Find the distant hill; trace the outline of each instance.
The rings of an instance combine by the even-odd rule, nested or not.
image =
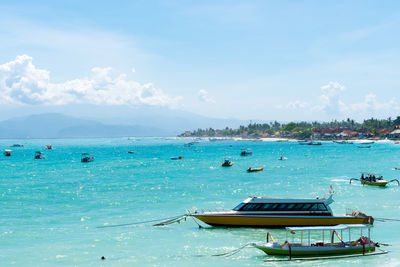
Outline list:
[[[47,113],[15,118],[0,122],[0,138],[15,138],[19,139],[26,138],[62,138],[85,137],[113,137],[134,136],[138,136],[142,137],[147,136],[174,136],[175,132],[155,127],[136,125],[105,124],[94,120],[77,118],[72,116],[68,116],[56,113]]]

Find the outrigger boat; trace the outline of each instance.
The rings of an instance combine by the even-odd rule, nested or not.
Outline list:
[[[287,256],[291,259],[297,260],[301,257],[307,257],[306,259],[310,259],[309,257],[330,256],[333,258],[339,255],[343,255],[340,257],[349,257],[378,254],[386,254],[386,251],[375,252],[375,248],[380,246],[378,243],[374,243],[370,238],[370,225],[358,224],[349,225],[341,224],[342,225],[330,226],[300,227],[286,227],[286,241],[282,243],[275,241],[268,231],[265,243],[252,243],[250,245],[264,252],[269,255],[274,255]],[[352,230],[359,230],[357,239],[352,239]],[[317,240],[314,239],[315,235],[321,233]],[[300,237],[295,238],[296,233],[300,235]],[[292,236],[291,241],[289,241],[289,234]],[[363,231],[368,236],[363,236]],[[344,233],[348,242],[345,241]],[[328,240],[325,242],[326,235]],[[336,235],[337,241],[334,240]]]
[[[378,174],[374,173],[364,172],[361,173],[361,177],[360,179],[352,178],[350,180],[350,185],[353,180],[359,181],[364,185],[368,185],[379,186],[384,187],[391,182],[396,181],[400,186],[400,183],[398,179],[394,179],[389,181],[383,179],[382,175],[378,177]]]
[[[264,167],[254,168],[249,167],[247,170],[247,172],[256,172],[261,171],[265,168]]]
[[[231,161],[232,160],[226,159],[225,159],[223,163],[220,165],[223,167],[230,167],[235,163]]]
[[[352,211],[351,214],[334,216],[332,211],[329,205],[334,202],[332,193],[328,198],[283,198],[261,197],[251,196],[246,199],[231,211],[210,212],[202,212],[196,211],[189,214],[209,225],[214,226],[239,227],[280,228],[290,226],[331,226],[341,224],[373,224],[373,218],[358,211]]]
[[[84,162],[85,163],[94,161],[95,157],[90,155],[89,153],[82,153],[81,162]]]
[[[248,149],[242,149],[241,153],[239,154],[242,156],[247,156],[252,155],[252,151]]]

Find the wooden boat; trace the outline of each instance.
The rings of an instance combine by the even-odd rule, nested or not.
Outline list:
[[[12,156],[12,150],[8,149],[5,149],[4,151],[4,155],[7,156],[7,157]]]
[[[391,181],[384,180],[382,176],[377,176],[379,175],[375,173],[363,172],[361,173],[361,177],[360,179],[352,178],[350,179],[350,183],[354,180],[359,181],[364,185],[368,185],[384,187],[391,182],[395,182],[394,181],[398,182],[398,185],[400,185],[400,183],[397,179],[389,180]]]
[[[183,156],[180,156],[176,157],[172,157],[169,159],[173,160],[177,160],[184,159],[184,157]]]
[[[353,144],[353,142],[344,140],[342,141],[333,141],[334,143],[341,144]]]
[[[220,165],[223,167],[230,167],[235,163],[229,160],[230,159],[225,159],[223,163]]]
[[[81,162],[84,162],[85,163],[94,161],[95,158],[88,153],[82,153]]]
[[[242,149],[241,153],[239,154],[242,156],[247,156],[252,155],[252,151],[251,151],[248,149]]]
[[[247,172],[254,172],[261,171],[265,168],[263,167],[255,168],[251,168],[251,167],[247,169]]]
[[[43,153],[39,151],[36,151],[35,154],[34,159],[44,159],[45,157]]]
[[[259,249],[269,255],[275,255],[288,256],[289,259],[299,257],[311,257],[331,255],[355,255],[353,254],[366,255],[369,253],[373,253],[378,245],[370,240],[370,225],[360,224],[347,225],[341,224],[342,225],[330,226],[302,227],[286,227],[286,242],[276,242],[268,231],[267,236],[267,243],[256,243],[250,244],[255,248]],[[352,233],[354,237],[354,231],[357,231],[357,238],[352,238]],[[363,232],[368,235],[367,236],[363,236]],[[326,235],[328,240],[325,242]],[[318,239],[315,239],[316,235]]]
[[[354,211],[350,214],[334,216],[332,211],[329,205],[334,202],[331,194],[328,198],[316,198],[312,199],[306,198],[282,198],[260,197],[252,196],[246,199],[232,210],[228,211],[208,212],[198,212],[190,213],[190,215],[212,226],[239,227],[262,227],[267,228],[276,227],[299,226],[331,226],[341,224],[373,224],[373,218],[362,213]]]

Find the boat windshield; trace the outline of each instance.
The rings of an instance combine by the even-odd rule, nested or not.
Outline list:
[[[324,203],[242,203],[233,210],[248,211],[327,211],[327,209]]]

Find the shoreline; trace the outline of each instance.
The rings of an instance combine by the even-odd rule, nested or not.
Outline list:
[[[295,142],[302,141],[305,139],[285,138],[272,137],[256,138],[258,139],[253,138],[233,137],[215,137],[212,136],[208,137],[176,137],[177,139],[190,140],[198,139],[203,140],[215,139],[221,141],[229,141],[227,140],[239,141],[270,142]],[[381,143],[395,142],[399,140],[383,139],[374,139],[368,138],[370,139],[360,139],[338,140],[309,140],[307,141],[320,142],[346,141],[357,143],[371,142],[380,143]]]

